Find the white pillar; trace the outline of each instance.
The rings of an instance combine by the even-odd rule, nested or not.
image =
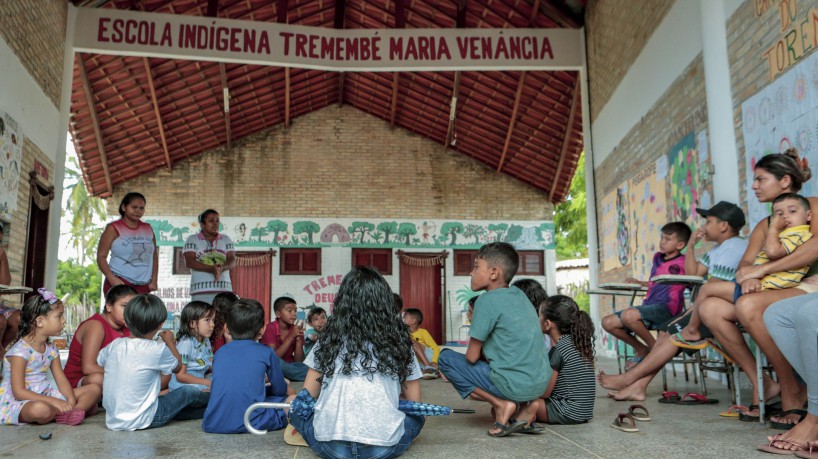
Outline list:
[[[53,184],[55,188],[55,195],[50,207],[48,234],[48,239],[46,249],[46,260],[45,287],[52,290],[56,290],[62,205],[65,170],[66,148],[73,78],[74,54],[73,44],[77,9],[69,3],[67,9],[66,28],[64,46],[63,69],[60,103],[60,118],[56,134],[58,138],[54,165]]]
[[[597,216],[596,211],[595,178],[593,146],[591,131],[591,121],[586,48],[585,30],[583,29],[581,36],[582,67],[579,72],[581,96],[583,135],[583,142],[585,153],[586,202],[586,212],[588,243],[589,275],[589,285],[592,289],[598,285],[598,273],[600,268],[599,257]],[[590,314],[596,329],[600,331],[599,303],[597,295],[590,295]]]
[[[710,146],[710,157],[715,173],[713,180],[714,202],[724,200],[739,204],[740,185],[737,172],[738,164],[738,156],[733,115],[732,95],[726,33],[726,17],[724,0],[700,0],[700,8],[703,42],[703,53]]]

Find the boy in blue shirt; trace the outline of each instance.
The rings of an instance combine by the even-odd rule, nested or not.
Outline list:
[[[516,432],[541,433],[543,429],[532,422],[552,374],[535,310],[522,290],[508,286],[518,269],[519,257],[515,249],[507,243],[495,242],[483,246],[477,253],[471,276],[471,289],[475,291],[486,290],[476,301],[466,356],[451,350],[444,350],[439,357],[439,368],[462,397],[488,401],[492,405],[495,417],[494,427],[487,432],[491,436],[502,437]]]
[[[245,411],[251,404],[259,402],[289,402],[295,396],[288,394],[288,388],[283,376],[279,360],[272,348],[256,342],[264,332],[264,312],[261,303],[251,299],[240,299],[227,311],[225,337],[230,341],[219,349],[214,357],[210,402],[205,413],[202,426],[204,431],[210,433],[247,433],[243,420]],[[254,411],[250,419],[254,428],[261,430],[282,430],[288,423],[286,410],[270,409],[260,409]],[[265,385],[265,375],[270,383],[269,387]]]

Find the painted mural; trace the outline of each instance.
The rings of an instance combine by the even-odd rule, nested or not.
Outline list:
[[[376,248],[442,248],[475,249],[487,243],[498,241],[511,243],[519,250],[532,250],[555,249],[554,223],[549,221],[520,221],[500,222],[494,221],[414,220],[410,221],[392,220],[316,219],[283,218],[279,219],[261,218],[222,217],[222,231],[232,239],[237,247],[333,247]],[[199,225],[195,216],[185,217],[161,217],[145,219],[154,229],[158,245],[181,247],[188,236],[199,231]]]
[[[659,230],[666,222],[665,173],[661,176],[657,174],[657,170],[661,172],[663,165],[658,160],[632,178],[629,187],[631,233],[632,233],[631,253],[633,277],[640,279],[649,279],[653,254],[658,250]]]
[[[602,247],[602,251],[601,262],[603,271],[611,270],[620,266],[617,255],[617,217],[615,219],[617,203],[617,191],[616,190],[603,197],[600,202],[601,210],[600,228],[601,234],[600,238]]]
[[[699,205],[698,167],[695,135],[691,132],[675,145],[671,149],[668,155],[668,176],[670,221],[684,221],[693,228],[697,222],[698,218],[695,210]]]
[[[813,165],[818,164],[818,54],[812,53],[792,67],[770,84],[742,104],[742,129],[745,146],[745,164],[747,176],[746,187],[749,212],[748,222],[751,227],[770,214],[770,208],[768,204],[758,202],[752,193],[753,170],[757,160],[768,154],[782,152],[793,146],[813,167],[813,174],[817,173]],[[814,178],[804,184],[800,194],[808,196],[817,196],[818,186]]]
[[[20,180],[20,165],[22,164],[23,134],[16,121],[8,114],[0,110],[0,218],[10,221],[10,216],[17,208],[18,189]]]

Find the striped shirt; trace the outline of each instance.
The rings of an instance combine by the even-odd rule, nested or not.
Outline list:
[[[776,289],[782,289],[796,287],[809,269],[809,265],[800,268],[786,271],[782,271],[766,275],[761,281],[763,290]],[[790,228],[787,228],[779,234],[779,239],[788,256],[799,246],[810,239],[812,236],[809,225],[801,225]],[[770,261],[765,250],[761,250],[754,261],[754,265],[758,265],[766,263]]]
[[[578,423],[590,420],[593,416],[593,412],[596,386],[594,368],[592,364],[584,360],[574,345],[570,333],[561,337],[550,351],[550,363],[553,370],[558,372],[557,380],[551,395],[546,402],[554,406],[558,412],[567,418]]]

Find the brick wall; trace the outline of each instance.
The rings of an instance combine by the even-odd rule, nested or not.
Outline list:
[[[116,215],[116,206],[127,191],[140,191],[147,197],[147,215],[196,215],[207,207],[215,208],[224,216],[270,216],[274,215],[316,217],[452,218],[498,220],[551,220],[553,209],[545,194],[453,151],[445,150],[440,145],[403,129],[390,129],[388,123],[347,106],[341,108],[333,106],[297,119],[288,132],[280,126],[235,143],[231,152],[221,149],[208,152],[189,161],[175,164],[172,173],[162,170],[141,177],[116,187],[113,198],[109,200],[109,214]]]
[[[631,129],[614,151],[596,170],[596,192],[597,202],[627,180],[633,177],[648,165],[656,161],[660,156],[667,155],[672,147],[692,131],[696,133],[707,129],[707,120],[703,66],[701,53],[684,71],[645,115],[640,122]],[[629,264],[618,268],[599,272],[599,282],[620,282],[627,277],[632,276],[632,268]],[[610,301],[606,298],[600,305],[600,317],[610,312]],[[604,218],[601,212],[601,206],[597,206],[597,218],[601,225]],[[627,302],[623,297],[619,297],[623,305]]]
[[[673,4],[675,0],[655,0],[645,1],[623,0],[598,0],[589,3],[585,16],[587,35],[587,51],[590,97],[591,103],[591,121],[594,121],[648,41],[655,30]]]
[[[14,51],[32,77],[58,108],[61,89],[63,56],[67,10],[67,0],[1,0],[0,5],[0,35]]]

